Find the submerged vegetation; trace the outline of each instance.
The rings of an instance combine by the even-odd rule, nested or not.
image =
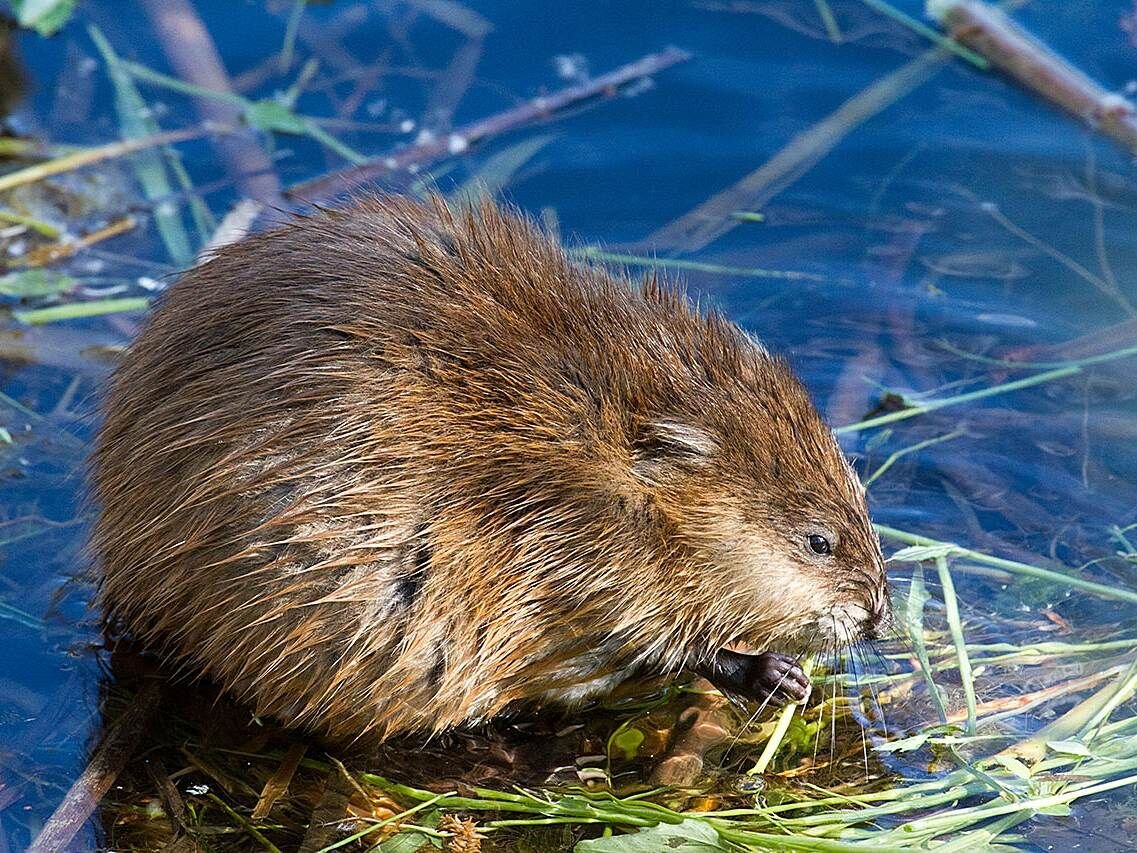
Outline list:
[[[1133,285],[1112,265],[1107,214],[1133,224],[1133,183],[1098,171],[1098,139],[1089,139],[1082,173],[1033,176],[1054,198],[1090,211],[1084,246],[1051,236],[954,180],[934,188],[944,208],[914,200],[872,223],[887,241],[874,249],[871,285],[896,286],[898,297],[846,340],[822,337],[820,358],[848,363],[827,403],[878,504],[896,599],[895,637],[876,648],[853,647],[843,660],[815,660],[813,698],[773,714],[734,707],[697,682],[684,686],[638,685],[583,715],[521,715],[479,730],[392,744],[376,756],[341,760],[197,687],[176,686],[128,649],[91,653],[99,632],[87,619],[81,634],[59,627],[55,577],[11,575],[0,592],[0,623],[108,669],[100,697],[104,724],[78,770],[50,764],[58,731],[82,740],[92,721],[75,700],[78,668],[46,699],[10,679],[0,681],[0,708],[40,721],[9,738],[7,716],[0,718],[0,848],[37,838],[35,850],[65,849],[95,814],[106,846],[116,849],[476,850],[480,849],[612,851],[1008,849],[1035,842],[1093,799],[1137,821],[1137,457],[1132,375],[1137,346]],[[138,61],[122,29],[70,2],[11,0],[16,23],[82,45],[82,64],[106,87],[117,138],[82,145],[14,131],[0,137],[0,364],[54,370],[39,386],[22,379],[0,396],[0,457],[13,484],[31,473],[71,514],[46,513],[33,498],[0,502],[0,548],[30,560],[52,541],[71,570],[79,565],[83,511],[72,506],[85,443],[85,405],[168,276],[290,204],[325,200],[377,177],[409,193],[449,186],[458,198],[510,188],[553,148],[549,129],[514,140],[505,134],[570,119],[595,100],[671,86],[668,69],[693,65],[686,50],[660,49],[593,77],[578,56],[557,57],[563,83],[461,124],[454,119],[463,96],[487,85],[475,72],[493,25],[475,9],[454,2],[365,3],[267,2],[278,48],[232,78],[192,3],[139,2],[136,27],[159,41],[174,75]],[[756,232],[815,215],[775,201],[854,133],[958,62],[972,87],[988,84],[1008,60],[952,15],[991,12],[980,3],[934,3],[946,31],[897,3],[817,0],[813,3],[697,2],[692,9],[718,28],[758,20],[818,39],[835,56],[863,42],[899,45],[907,60],[804,128],[751,172],[637,243],[576,248],[580,261],[684,275],[715,298],[732,286],[755,288],[757,309],[865,286],[842,271],[745,246]],[[1108,322],[1008,348],[985,328],[959,333],[917,319],[917,299],[939,300],[953,278],[1018,283],[1021,258],[1044,259],[1079,300],[1100,299]],[[1085,78],[1074,93],[1115,112],[1085,116],[1125,145],[1130,108]],[[348,35],[368,15],[382,19],[390,45],[374,63],[360,63]],[[926,145],[921,143],[874,180],[869,207],[875,217]],[[439,68],[420,62],[410,31],[420,22],[455,48]],[[1016,483],[1014,452],[1061,460],[1037,482]],[[911,273],[919,242],[956,214],[964,249],[934,241]],[[1052,69],[1050,52],[1011,29],[995,41]],[[864,295],[841,302],[839,314],[865,313]],[[1011,329],[1019,315],[996,314],[986,328]],[[978,241],[998,237],[1013,247],[985,253]],[[730,252],[706,251],[729,234],[738,241]],[[779,316],[794,322],[814,310],[809,304]],[[547,228],[560,228],[556,209],[541,211]],[[1076,120],[1055,123],[1076,135]]]

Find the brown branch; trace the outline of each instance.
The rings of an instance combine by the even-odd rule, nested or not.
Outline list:
[[[570,106],[601,96],[612,96],[628,83],[654,74],[691,58],[689,52],[670,46],[659,53],[651,54],[583,84],[565,88],[551,95],[535,97],[513,108],[463,126],[453,133],[426,140],[388,155],[375,158],[363,164],[297,184],[285,192],[289,197],[311,203],[322,203],[366,182],[409,167],[426,165],[447,155],[464,151],[467,147],[530,123],[553,116]]]
[[[29,853],[50,853],[72,849],[71,843],[130,759],[158,703],[160,692],[159,685],[152,682],[142,689],[130,706],[108,731],[92,755],[85,770],[75,782],[28,849]]]
[[[1020,27],[1001,10],[977,0],[940,0],[929,4],[929,12],[939,20],[954,40],[985,57],[995,66],[1025,86],[1058,105],[1133,152],[1137,152],[1137,107],[1130,101],[1103,88]]]
[[[1137,319],[1128,319],[1058,344],[1036,344],[1014,348],[1003,353],[1001,357],[1009,361],[1034,362],[1054,362],[1078,360],[1103,355],[1116,350],[1133,346],[1137,343]]]
[[[14,268],[25,268],[46,267],[73,256],[84,249],[133,230],[137,224],[137,220],[132,216],[126,216],[92,232],[77,238],[64,240],[35,248],[25,254],[14,259],[9,265]]]

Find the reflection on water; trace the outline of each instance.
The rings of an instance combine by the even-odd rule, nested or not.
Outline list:
[[[676,257],[703,265],[680,273],[694,291],[789,355],[835,425],[887,411],[887,402],[948,397],[1020,377],[1005,361],[1051,365],[1136,345],[1137,186],[1129,156],[1011,85],[955,61],[928,66],[910,92],[764,191],[738,190],[739,182],[855,94],[926,50],[920,38],[853,0],[831,3],[842,39],[835,45],[814,4],[781,2],[562,4],[535,11],[524,4],[313,3],[302,10],[291,63],[280,61],[291,2],[196,3],[237,91],[259,100],[304,79],[295,107],[353,150],[369,156],[479,118],[675,43],[696,56],[621,97],[512,132],[432,169],[443,191],[484,181],[573,240],[635,257]],[[0,314],[0,808],[0,849],[20,849],[37,833],[83,768],[105,711],[111,720],[140,695],[132,683],[112,688],[96,618],[87,610],[83,469],[102,383],[140,315],[123,313],[29,327]],[[1040,385],[845,436],[863,477],[875,476],[869,491],[880,522],[1024,562],[1077,567],[1098,583],[1137,588],[1137,559],[1125,528],[1137,521],[1137,419],[1131,361],[1118,360]],[[232,175],[208,138],[177,144],[193,193],[172,178],[164,190],[142,190],[125,160],[0,194],[0,208],[79,234],[134,217],[130,230],[53,264],[70,279],[36,284],[30,297],[0,279],[4,304],[17,311],[80,299],[151,297],[238,198],[248,175]],[[168,687],[150,741],[153,764],[129,755],[99,830],[110,845],[164,844],[170,818],[191,823],[193,809],[219,808],[209,794],[256,798],[294,740],[195,690]],[[104,59],[83,25],[94,23],[121,57],[164,72],[172,67],[141,6],[89,0],[74,21],[51,41],[20,33],[14,54],[0,26],[0,113],[12,97],[17,55],[31,84],[6,121],[12,132],[53,146],[117,140],[121,124]],[[601,712],[576,729],[554,715],[429,747],[393,748],[381,772],[421,784],[451,779],[541,783],[586,754],[605,751],[610,718]],[[1124,606],[964,565],[955,579],[972,643],[1106,640],[1133,614]],[[1129,84],[1136,50],[1110,4],[1038,2],[1018,17],[1093,76],[1119,89]],[[275,134],[267,161],[284,187],[344,165],[343,155],[303,136]],[[327,797],[319,768],[306,767],[282,824],[294,840]],[[152,120],[165,130],[200,121],[186,96],[143,84]],[[1115,664],[1109,657],[1079,672],[1024,667],[1013,678],[1022,695]],[[0,246],[12,260],[54,239],[0,219]],[[914,695],[888,708],[897,728],[928,719],[927,698]],[[1082,813],[1091,833],[1110,833],[1124,814],[1099,808]],[[1007,720],[1024,732],[1072,705],[1073,699]],[[919,777],[927,767],[897,752],[882,759],[896,773]],[[228,756],[220,766],[211,747],[272,754],[272,763]],[[423,175],[398,174],[390,186],[421,190]],[[1056,826],[1045,825],[1036,840],[1065,846]],[[174,799],[158,782],[183,766]],[[897,566],[897,588],[906,596],[911,566]],[[928,620],[942,630],[943,616],[932,604]],[[187,236],[181,253],[171,227]]]

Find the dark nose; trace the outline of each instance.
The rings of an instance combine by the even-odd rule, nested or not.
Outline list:
[[[870,641],[877,641],[883,638],[883,627],[880,619],[878,615],[874,614],[866,619],[862,626],[862,639]]]
[[[890,597],[886,586],[882,591],[875,602],[868,609],[869,615],[862,624],[862,633],[863,639],[871,641],[881,640],[891,631],[893,618]]]

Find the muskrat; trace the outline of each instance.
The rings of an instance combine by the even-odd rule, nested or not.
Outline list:
[[[98,597],[111,624],[221,685],[260,713],[346,743],[485,720],[522,701],[578,704],[639,673],[701,672],[724,691],[755,700],[803,698],[809,683],[791,654],[875,637],[890,613],[883,563],[862,488],[807,393],[785,362],[716,311],[700,309],[650,275],[643,284],[570,261],[558,244],[521,217],[488,204],[472,211],[390,197],[368,197],[337,210],[319,210],[219,250],[172,286],[116,371],[93,461],[93,495],[102,508],[91,539],[103,568]]]

